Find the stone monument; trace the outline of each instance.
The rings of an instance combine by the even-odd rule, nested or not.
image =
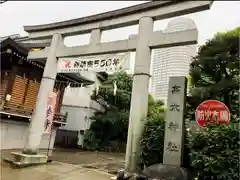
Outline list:
[[[143,174],[144,175],[151,178],[156,178],[168,180],[189,180],[192,178],[189,172],[185,169],[181,167],[183,162],[184,140],[185,128],[185,124],[184,115],[186,103],[185,102],[187,87],[187,81],[186,77],[170,77],[169,81],[167,106],[165,120],[165,128],[164,143],[164,147],[163,164],[156,164],[151,166],[144,169]]]
[[[174,180],[187,180],[191,179],[190,174],[186,169],[182,168],[184,144],[184,135],[185,130],[184,125],[185,125],[184,118],[185,104],[185,100],[187,88],[187,81],[186,77],[170,77],[169,82],[167,107],[165,119],[165,128],[164,147],[163,164],[155,164],[144,169],[141,175],[143,175],[142,179],[153,178],[157,179]],[[126,180],[130,177],[134,177],[134,174],[130,175],[125,173]],[[123,176],[123,170],[119,175],[119,177]]]
[[[185,101],[187,85],[187,81],[186,77],[170,77],[168,90],[168,94],[167,107],[165,119],[165,128],[164,147],[163,164],[175,166],[180,166],[182,165],[184,144],[183,145],[184,137],[184,133],[185,129],[184,124]]]

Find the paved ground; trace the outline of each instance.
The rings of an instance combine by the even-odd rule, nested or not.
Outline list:
[[[52,158],[53,162],[48,164],[30,167],[25,168],[21,169],[12,169],[9,164],[4,162],[0,160],[1,166],[0,176],[0,180],[49,180],[47,179],[56,180],[79,180],[77,179],[86,180],[108,180],[112,176],[108,173],[115,174],[119,169],[123,168],[124,162],[124,154],[115,153],[93,152],[84,152],[77,150],[71,150],[57,149],[53,154]],[[8,157],[13,150],[8,150],[6,151],[1,151],[2,157]]]
[[[66,163],[54,162],[43,165],[34,166],[20,169],[15,169],[11,168],[9,164],[4,162],[1,162],[1,166],[0,177],[1,180],[79,180],[109,180],[111,177],[111,175],[95,170],[91,169],[87,169],[77,165],[67,164]]]
[[[53,151],[52,159],[55,161],[72,164],[79,165],[80,165],[86,168],[98,169],[105,172],[109,173],[114,174],[120,169],[124,167],[124,155],[123,153],[93,152],[85,152],[77,150],[71,150],[57,149],[54,153]]]

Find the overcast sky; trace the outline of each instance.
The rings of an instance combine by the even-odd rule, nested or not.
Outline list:
[[[18,33],[25,37],[27,34],[23,29],[23,25],[35,25],[49,23],[76,18],[82,17],[95,14],[125,7],[141,3],[145,1],[9,1],[0,5],[0,21],[1,25],[0,32],[0,37]],[[186,16],[194,20],[199,30],[199,44],[203,44],[208,39],[213,37],[216,32],[230,30],[240,25],[240,1],[216,1],[212,6],[211,10],[188,15]],[[129,27],[121,30],[117,30],[103,33],[102,41],[107,41],[127,38],[131,34],[137,34],[137,26]],[[88,40],[88,35],[82,37],[74,38],[73,37],[66,39],[65,44],[68,45],[77,45],[86,44]],[[157,22],[154,23],[154,30],[160,30],[165,28],[169,20],[169,19]]]

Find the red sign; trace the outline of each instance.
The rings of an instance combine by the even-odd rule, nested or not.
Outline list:
[[[215,100],[209,100],[202,102],[197,108],[195,114],[196,120],[199,125],[203,127],[207,125],[208,124],[228,124],[230,121],[230,112],[227,106],[223,103],[219,101]]]

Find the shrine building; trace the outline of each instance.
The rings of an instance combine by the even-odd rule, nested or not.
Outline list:
[[[31,116],[34,111],[41,80],[44,68],[45,60],[34,62],[27,59],[28,53],[30,51],[37,51],[49,46],[51,42],[39,43],[28,42],[28,37],[23,38],[16,36],[0,38],[1,56],[0,55],[1,65],[0,106],[0,111],[1,117],[0,124],[1,141],[0,150],[7,149],[23,149],[27,137],[28,129],[31,120]],[[74,86],[74,87],[88,85],[92,84],[93,82],[75,73],[76,74],[59,74],[57,75],[53,91],[57,93],[56,111],[53,122],[52,133],[50,148],[53,148],[57,128],[61,126],[65,126],[68,118],[68,114],[61,114],[60,112],[65,88],[70,84]],[[43,134],[40,149],[45,149],[48,147],[50,134]],[[24,43],[20,42],[24,40]]]

